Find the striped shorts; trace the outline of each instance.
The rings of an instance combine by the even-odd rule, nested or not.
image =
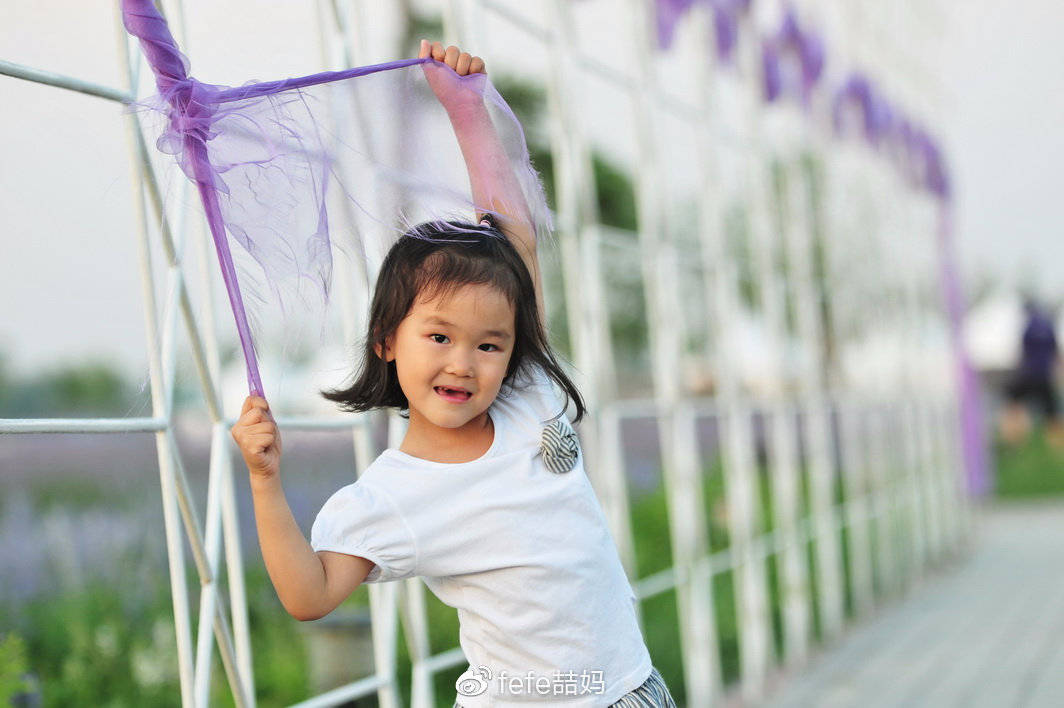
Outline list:
[[[618,701],[612,704],[609,708],[676,708],[676,704],[658,670],[654,668],[646,681],[634,690],[625,695]]]
[[[677,708],[676,704],[658,670],[653,668],[652,673],[645,682],[635,689],[625,695],[618,701],[612,704],[609,708]],[[453,708],[463,708],[456,700]]]

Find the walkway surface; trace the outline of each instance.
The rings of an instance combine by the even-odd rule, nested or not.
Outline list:
[[[805,667],[780,680],[764,705],[779,708],[803,706],[827,707],[950,706],[978,708],[1064,706],[1064,501],[1000,504],[975,511],[974,541],[966,558],[929,574],[903,597],[853,626],[836,644],[815,656]]]

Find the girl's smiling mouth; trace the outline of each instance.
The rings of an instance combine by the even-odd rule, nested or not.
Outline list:
[[[434,389],[436,393],[448,401],[455,402],[464,402],[470,399],[472,394],[464,389],[458,387],[436,386]]]

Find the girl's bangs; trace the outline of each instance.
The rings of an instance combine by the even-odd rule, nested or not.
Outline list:
[[[520,297],[520,283],[515,274],[504,264],[485,253],[464,253],[456,248],[443,248],[431,254],[422,261],[414,271],[414,286],[417,299],[448,298],[464,285],[489,285],[499,290],[516,309]]]

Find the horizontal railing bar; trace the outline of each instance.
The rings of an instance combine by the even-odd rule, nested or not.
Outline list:
[[[158,432],[166,429],[169,420],[162,418],[128,418],[106,419],[0,419],[0,434],[28,434],[96,433]]]
[[[155,432],[165,429],[168,420],[161,418],[72,419],[0,419],[0,434],[33,433],[39,434],[58,433],[98,433]],[[358,416],[346,418],[278,417],[277,422],[280,427],[292,430],[339,430],[362,427],[368,424],[367,418]],[[659,414],[659,405],[653,398],[630,398],[617,400],[603,405],[620,418],[656,418]],[[895,404],[890,401],[862,400],[851,397],[832,398],[832,406],[852,409],[878,410]],[[721,416],[720,403],[712,398],[686,398],[701,417]],[[766,397],[750,398],[745,404],[753,412],[758,412],[761,406],[779,407],[778,400]],[[802,411],[806,406],[800,402],[791,401],[790,412]],[[225,421],[229,428],[236,423],[236,418],[230,418]]]
[[[310,699],[290,706],[290,708],[323,708],[327,706],[334,706],[353,699],[368,695],[389,682],[388,678],[374,675],[318,695]]]
[[[817,400],[803,401],[794,396],[764,395],[746,397],[738,402],[752,413],[763,413],[767,410],[796,414],[821,404]],[[827,396],[829,408],[836,414],[887,410],[904,402],[899,400],[894,401],[849,394],[832,393]],[[632,397],[603,403],[601,407],[609,410],[620,419],[643,418],[656,418],[660,416],[659,403],[651,397]],[[721,402],[715,397],[700,396],[696,397],[686,397],[682,400],[692,407],[699,417],[720,417],[725,414],[721,410]],[[939,398],[929,396],[926,401],[938,404]]]
[[[461,664],[468,661],[460,646],[429,657],[419,662],[424,666],[432,673],[444,669]]]
[[[865,494],[833,507],[836,512],[833,531],[837,533],[850,526],[852,521],[865,522],[878,518],[881,514],[872,510],[875,495]],[[673,566],[664,570],[635,581],[632,586],[639,600],[645,600],[673,589],[679,584],[686,581],[685,574]],[[701,557],[695,561],[695,565],[701,566],[708,563],[711,577],[734,570],[743,564],[743,558],[729,547]],[[759,536],[750,542],[751,554],[755,561],[762,561],[783,551],[789,544],[783,541],[780,534],[773,530]],[[803,545],[817,538],[812,517],[806,517],[798,520],[795,543]],[[868,502],[865,510],[855,519],[850,518],[849,507],[861,502]],[[899,502],[903,507],[905,502]]]
[[[677,586],[678,582],[676,569],[673,565],[668,568],[650,575],[631,584],[638,599],[645,600],[673,589]]]
[[[164,418],[122,418],[100,419],[75,419],[57,418],[55,419],[0,419],[0,434],[42,434],[158,432],[166,429],[168,420]],[[319,430],[323,431],[340,430],[362,427],[369,423],[364,416],[334,419],[304,417],[278,418],[277,423],[280,428],[291,430]],[[225,421],[230,428],[236,422],[236,418]]]
[[[60,74],[34,68],[0,59],[0,74],[7,75],[15,78],[65,89],[114,101],[125,104],[133,103],[134,98],[128,93],[116,89]]]
[[[289,430],[324,431],[341,430],[365,427],[368,423],[368,419],[364,416],[353,416],[349,418],[335,418],[289,417],[282,417],[276,419],[278,427]],[[237,419],[226,420],[227,425],[231,427]]]

